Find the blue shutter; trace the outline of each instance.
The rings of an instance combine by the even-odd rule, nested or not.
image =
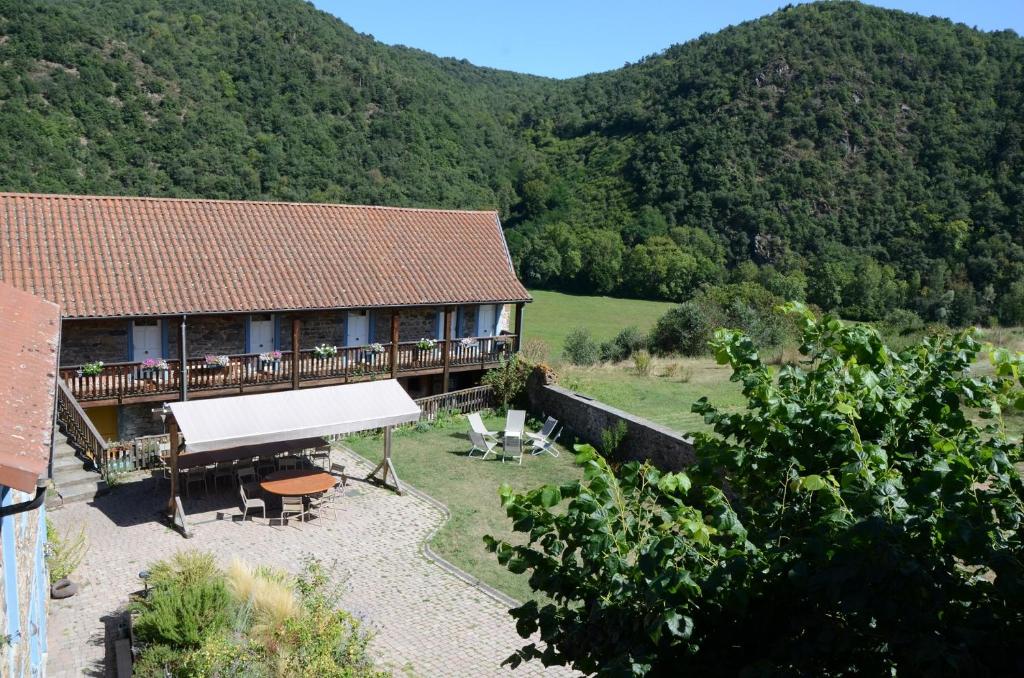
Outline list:
[[[458,306],[456,310],[456,326],[455,330],[456,336],[460,338],[463,336],[464,310],[464,306]]]
[[[375,318],[373,310],[367,310],[368,340],[369,344],[375,343]]]
[[[502,309],[502,305],[498,304],[495,304],[494,309],[494,322],[493,335],[498,336],[498,329],[500,325],[500,321]]]
[[[347,323],[348,311],[341,311],[341,325],[342,343],[343,347],[348,345],[347,330]]]
[[[167,319],[160,319],[159,321],[161,328],[161,358],[165,359],[169,357],[169,323]]]

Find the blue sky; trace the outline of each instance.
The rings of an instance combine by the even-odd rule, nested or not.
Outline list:
[[[444,56],[463,58],[480,65],[561,78],[616,68],[677,43],[773,12],[787,2],[751,0],[629,0],[620,2],[592,0],[312,0],[317,7],[335,15],[358,30],[388,44],[404,44]],[[1024,0],[881,0],[872,4],[928,15],[939,15],[985,30],[1011,28],[1024,36]]]

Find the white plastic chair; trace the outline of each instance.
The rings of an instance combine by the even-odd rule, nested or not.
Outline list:
[[[559,451],[555,444],[561,431],[557,431],[552,437],[542,439],[537,438],[532,441],[532,448],[531,455],[538,456],[547,453],[554,457],[559,457]]]
[[[538,441],[536,440],[545,441],[550,437],[556,427],[557,427],[558,421],[552,417],[547,417],[547,418],[540,432],[536,433],[530,432],[526,432],[526,435],[533,440]]]
[[[521,465],[523,456],[523,439],[519,436],[506,434],[503,441],[503,447],[502,462],[505,462],[506,457],[510,457]]]
[[[496,440],[498,437],[498,432],[489,431],[484,424],[479,413],[472,413],[466,416],[473,431],[478,433],[485,437],[489,437]]]
[[[472,446],[467,456],[469,458],[474,458],[474,452],[482,452],[481,460],[485,460],[488,454],[493,454],[497,456],[495,449],[498,444],[497,440],[489,439],[475,430],[471,430],[469,434]]]
[[[280,521],[283,524],[288,516],[297,516],[300,522],[308,522],[309,513],[306,511],[304,501],[302,497],[292,497],[284,496],[282,499],[282,509],[280,515]]]
[[[243,515],[242,513],[243,522],[247,517],[248,511],[251,509],[258,509],[262,512],[262,516],[266,521],[266,508],[265,503],[262,499],[249,497],[246,491],[246,485],[239,483],[239,492],[242,500],[243,508]]]

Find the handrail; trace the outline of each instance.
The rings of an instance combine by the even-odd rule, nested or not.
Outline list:
[[[84,455],[90,459],[101,474],[105,474],[109,447],[90,419],[85,413],[69,388],[63,380],[57,379],[57,420],[63,427],[70,440]]]
[[[494,396],[493,387],[488,384],[468,388],[416,399],[414,401],[421,409],[420,421],[433,421],[437,416],[438,412],[445,410],[457,410],[463,414],[475,412],[492,407],[494,403]]]
[[[174,399],[180,390],[183,372],[189,391],[229,390],[244,391],[248,387],[276,387],[288,383],[336,380],[345,382],[381,378],[392,373],[405,374],[441,370],[447,365],[462,369],[473,367],[483,369],[509,355],[514,348],[514,334],[494,337],[474,337],[465,339],[437,340],[432,348],[419,349],[417,341],[398,342],[393,354],[391,344],[382,344],[375,352],[370,345],[337,347],[336,355],[319,357],[312,348],[301,349],[296,360],[291,351],[281,351],[281,360],[261,361],[258,353],[228,354],[227,366],[206,365],[204,357],[186,358],[184,371],[178,359],[166,359],[166,369],[147,368],[139,361],[105,364],[98,374],[82,374],[76,366],[61,366],[59,375],[76,399],[83,402],[102,400],[121,402],[126,398],[139,397]],[[397,356],[397,365],[392,369],[392,355]]]

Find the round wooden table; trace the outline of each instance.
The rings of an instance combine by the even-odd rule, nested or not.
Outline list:
[[[260,484],[261,488],[269,493],[282,496],[305,496],[326,492],[338,482],[338,478],[328,473],[314,469],[293,469],[274,472],[264,477]]]

